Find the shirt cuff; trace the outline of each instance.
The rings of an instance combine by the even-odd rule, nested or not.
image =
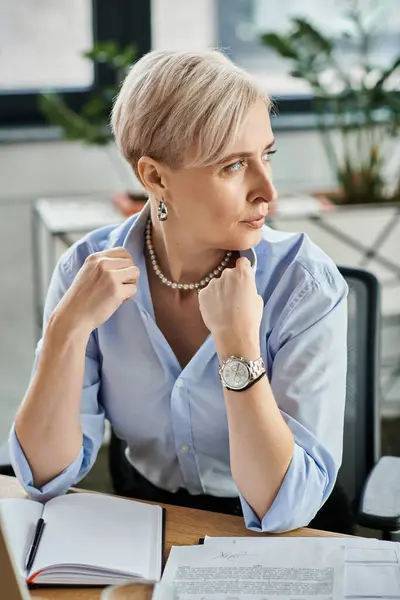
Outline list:
[[[42,502],[46,502],[52,498],[63,494],[77,481],[83,461],[84,455],[84,451],[82,446],[76,459],[55,478],[40,488],[33,487],[33,477],[31,469],[16,435],[14,425],[13,425],[10,433],[9,442],[9,446],[11,462],[16,475],[23,488],[32,500]]]
[[[286,474],[279,490],[270,508],[261,521],[257,516],[245,498],[240,494],[241,505],[246,526],[249,530],[260,532],[267,532],[280,533],[308,525],[323,503],[328,478],[326,472],[322,470],[310,455],[299,445],[295,443],[293,456]]]

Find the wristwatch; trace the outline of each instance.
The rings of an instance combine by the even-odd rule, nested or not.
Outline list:
[[[218,371],[221,382],[224,387],[232,391],[243,391],[249,388],[266,374],[265,366],[262,357],[254,361],[247,360],[242,357],[230,356],[219,365]]]

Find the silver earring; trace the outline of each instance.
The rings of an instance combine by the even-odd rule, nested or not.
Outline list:
[[[157,216],[160,221],[166,221],[168,217],[168,210],[166,205],[163,199],[162,198],[158,205],[157,212]]]

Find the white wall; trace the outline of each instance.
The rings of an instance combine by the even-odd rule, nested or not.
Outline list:
[[[180,0],[151,0],[151,11],[152,45],[153,49],[188,50],[199,50],[215,45],[216,35],[214,17],[214,0],[198,0],[194,1]]]

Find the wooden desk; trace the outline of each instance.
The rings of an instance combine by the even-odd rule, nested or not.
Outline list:
[[[246,529],[242,518],[233,516],[167,505],[163,505],[167,509],[166,520],[165,545],[165,561],[172,545],[190,545],[197,544],[200,537],[207,535],[214,536],[246,536],[269,535],[267,534],[257,534]],[[32,597],[36,600],[99,600],[101,592],[100,588],[42,588],[31,590]],[[15,478],[0,475],[0,498],[20,497],[26,497],[25,493]],[[307,528],[302,528],[291,532],[279,535],[287,536],[340,537],[339,534],[324,532]],[[147,600],[150,596],[150,591],[141,586],[137,588],[134,600]],[[132,593],[127,598],[134,598]]]

